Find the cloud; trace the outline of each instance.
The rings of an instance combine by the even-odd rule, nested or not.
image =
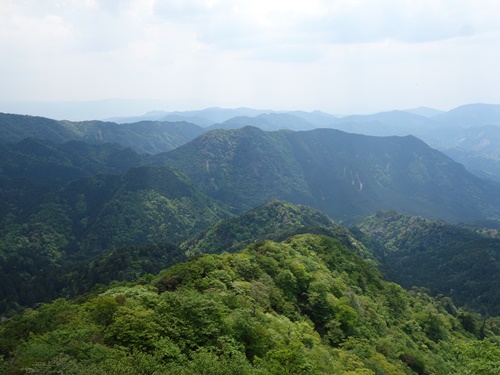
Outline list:
[[[460,84],[479,92],[479,81],[486,87],[498,79],[495,66],[499,64],[500,25],[497,20],[500,2],[486,0],[289,0],[0,0],[0,80],[3,84],[0,98],[95,99],[107,97],[196,98],[212,101],[212,105],[261,103],[283,107],[288,103],[317,103],[324,107],[331,103],[378,105],[393,93],[399,98],[457,97]],[[455,92],[445,91],[452,84]],[[483,93],[496,91],[485,87]]]

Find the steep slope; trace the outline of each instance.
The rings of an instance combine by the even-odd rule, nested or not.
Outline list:
[[[92,145],[78,141],[72,141],[62,144],[57,144],[33,138],[28,138],[20,142],[12,144],[0,144],[0,168],[2,176],[6,178],[22,178],[37,182],[50,182],[64,184],[78,178],[86,177],[97,173],[123,173],[128,169],[134,166],[140,165],[144,157],[140,156],[131,149],[114,144]]]
[[[363,233],[382,246],[378,247],[379,258],[387,271],[387,275],[393,280],[408,288],[415,286],[428,288],[434,295],[441,294],[451,296],[456,303],[474,308],[493,315],[500,315],[500,239],[486,237],[468,229],[422,218],[403,215],[392,210],[378,213],[363,220],[358,227]],[[369,244],[361,238],[364,243]]]
[[[9,310],[57,297],[68,284],[62,276],[80,263],[89,263],[92,259],[118,247],[159,242],[181,242],[230,214],[226,208],[193,188],[185,176],[166,167],[139,167],[131,169],[124,175],[98,175],[76,180],[66,185],[42,184],[23,179],[0,179],[2,191],[0,225],[0,309]]]
[[[403,212],[450,220],[470,220],[483,217],[498,217],[500,204],[498,194],[498,185],[486,182],[467,172],[464,167],[414,137],[373,137],[350,134],[331,129],[320,129],[304,132],[281,131],[275,132],[265,132],[252,126],[235,130],[219,130],[208,132],[189,143],[169,153],[152,158],[153,163],[167,164],[185,172],[199,189],[209,195],[234,207],[236,211],[243,211],[273,199],[281,199],[318,208],[334,219],[346,220],[358,215],[367,215],[381,209],[395,209]]]
[[[308,188],[301,169],[295,162],[293,154],[286,140],[284,132],[268,133],[254,127],[246,127],[241,129],[231,130],[215,130],[205,133],[188,144],[166,154],[160,154],[150,160],[155,164],[167,164],[186,173],[191,179],[197,188],[216,199],[233,206],[238,213],[255,207],[267,201],[277,198],[293,202],[307,202]]]
[[[298,233],[313,233],[328,234],[342,240],[344,244],[358,253],[368,257],[372,255],[361,245],[356,243],[345,229],[331,220],[322,212],[306,206],[296,206],[284,201],[273,200],[238,216],[222,220],[189,240],[182,243],[180,248],[186,251],[187,255],[193,255],[203,253],[212,253],[233,252],[241,249],[247,245],[256,241],[271,240],[280,241]]]
[[[46,140],[57,143],[61,143],[71,140],[77,139],[80,135],[77,130],[58,121],[42,117],[10,114],[4,113],[0,113],[0,142],[17,142],[27,138],[37,138]]]
[[[472,172],[482,177],[487,177],[500,182],[500,152],[498,146],[498,141],[500,129],[500,106],[488,104],[470,104],[455,108],[447,112],[431,116],[427,116],[428,111],[395,111],[366,115],[349,116],[335,120],[328,127],[359,134],[383,136],[398,135],[413,135],[420,138],[432,146],[444,152],[467,167]]]
[[[452,303],[446,300],[434,300],[421,292],[409,293],[397,285],[383,281],[377,270],[334,238],[323,236],[299,235],[280,243],[267,241],[248,247],[240,253],[201,256],[163,271],[157,276],[148,275],[137,283],[117,284],[96,290],[74,301],[58,300],[9,319],[0,325],[0,372],[7,375],[23,373],[104,374],[243,374],[346,374],[383,375],[428,374],[494,374],[499,365],[498,328],[495,320],[485,321],[481,327],[472,314],[457,313]],[[447,308],[457,316],[446,313]]]
[[[96,207],[92,197],[102,194],[103,187],[98,177],[93,177],[86,181],[78,181],[68,187],[67,192],[71,194],[73,207],[89,207],[78,212],[78,221],[87,223],[82,229],[83,235],[80,241],[81,248],[92,252],[121,246],[151,242],[178,242],[186,239],[229,214],[222,205],[205,196],[192,187],[186,178],[172,169],[163,167],[139,167],[131,169],[123,176],[117,176],[111,184],[105,180],[105,187],[109,189],[105,195],[110,197]]]
[[[79,140],[94,143],[117,143],[123,146],[131,148],[137,152],[154,154],[171,150],[193,139],[204,131],[201,127],[185,122],[170,122],[146,121],[129,124],[117,124],[112,122],[92,121],[79,122],[57,121],[41,117],[25,116],[0,113],[0,143],[12,143],[21,141],[26,138],[36,138],[57,143],[62,143],[73,140]]]

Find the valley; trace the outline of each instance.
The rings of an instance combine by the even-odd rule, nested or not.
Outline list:
[[[449,147],[449,155],[463,155],[452,146],[452,129],[470,160],[495,156],[496,107],[465,107],[447,113],[401,112],[343,118],[316,112],[277,113],[245,109],[179,113],[124,124],[102,121],[72,122],[0,113],[0,317],[0,371],[9,374],[58,371],[73,373],[89,368],[96,373],[195,373],[207,365],[215,373],[465,374],[498,366],[500,323],[499,238],[491,235],[500,225],[500,189],[492,169],[470,170],[431,146]],[[475,356],[481,346],[485,358]],[[62,338],[72,330],[71,341]],[[196,125],[182,119],[198,119]]]

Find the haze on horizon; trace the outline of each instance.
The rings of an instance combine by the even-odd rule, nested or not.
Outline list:
[[[319,110],[336,114],[366,113],[423,106],[446,110],[468,103],[500,103],[500,25],[497,19],[500,12],[500,2],[489,1],[441,0],[404,1],[398,0],[253,0],[170,0],[0,0],[0,83],[0,112],[8,112],[12,105],[25,106],[25,112],[42,110],[44,103],[68,103],[76,107],[78,102],[92,103],[111,98],[123,100],[122,112],[108,115],[137,115],[149,110],[185,110],[209,107],[246,107],[281,110]]]

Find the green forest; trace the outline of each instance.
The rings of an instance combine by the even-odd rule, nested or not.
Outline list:
[[[250,245],[240,252],[198,256],[153,275],[147,274],[133,283],[113,283],[108,286],[100,286],[72,301],[60,299],[13,317],[0,325],[1,371],[6,374],[78,374],[83,373],[110,374],[361,374],[495,374],[500,370],[499,318],[480,319],[475,315],[457,309],[449,298],[432,298],[418,289],[407,291],[396,284],[384,281],[376,268],[333,237],[305,234],[292,237],[282,242],[263,241]]]
[[[329,129],[265,132],[256,128],[202,131],[200,127],[158,121],[126,125],[97,122],[72,123],[33,117],[1,114],[0,125],[0,374],[361,374],[372,375],[399,374],[500,374],[500,255],[498,185],[472,175],[460,165],[413,137],[366,137]]]

